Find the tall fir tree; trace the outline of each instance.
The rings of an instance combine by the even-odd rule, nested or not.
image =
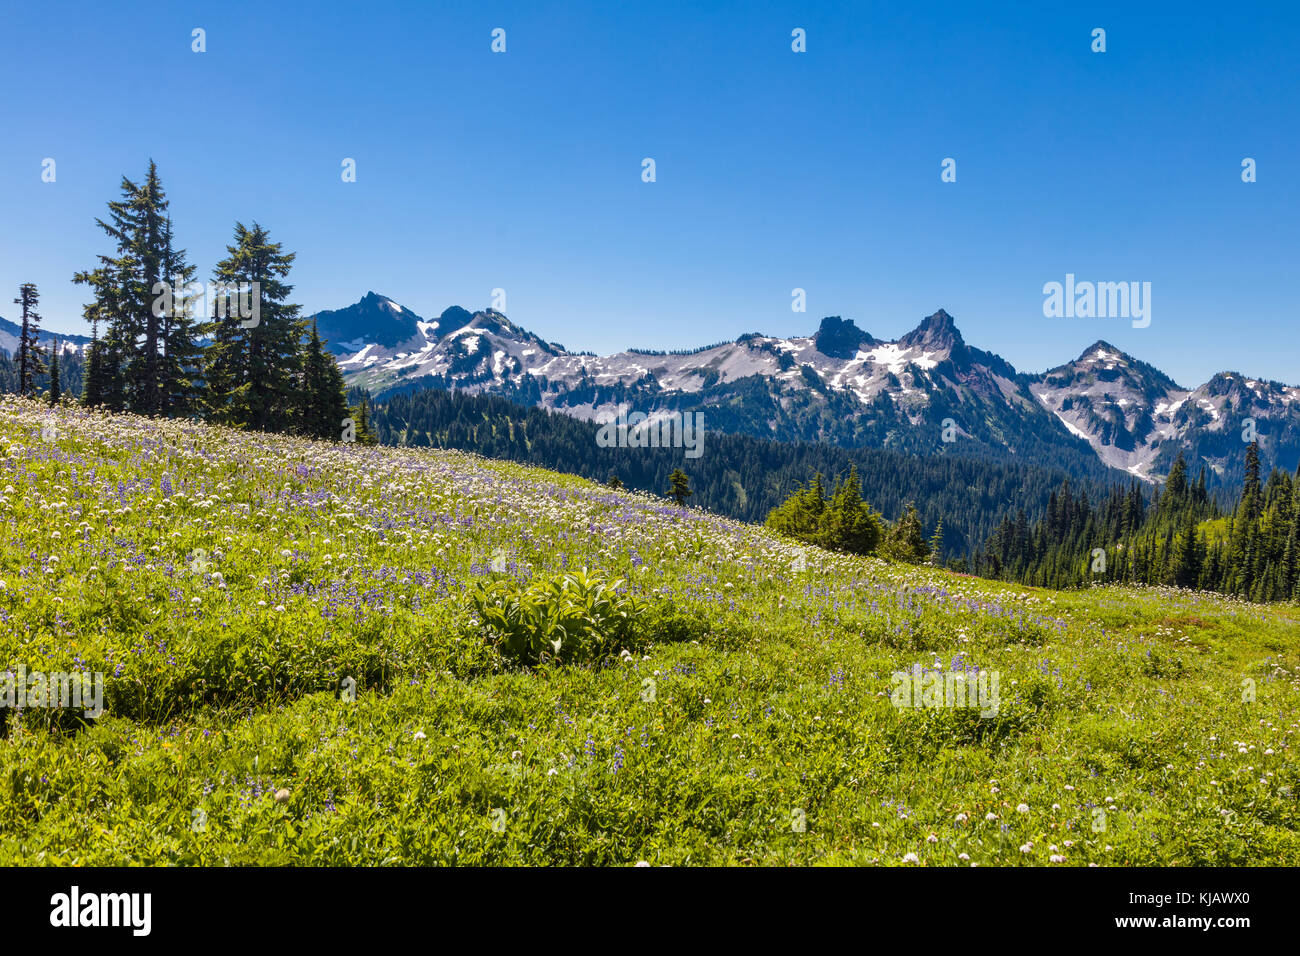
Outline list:
[[[352,440],[359,444],[371,446],[378,444],[378,438],[371,426],[370,417],[369,398],[367,394],[363,393],[355,406],[350,408],[349,420],[352,425]]]
[[[98,319],[92,323],[91,341],[86,348],[82,388],[81,404],[87,407],[96,407],[106,404],[109,385],[107,378],[108,372],[103,352],[103,345],[98,334]]]
[[[56,338],[51,345],[50,355],[48,400],[51,407],[58,405],[61,398],[61,386],[59,368],[59,344]]]
[[[929,541],[930,553],[930,563],[943,566],[943,521],[941,516]]]
[[[199,343],[202,328],[199,317],[195,315],[196,301],[203,301],[193,283],[198,269],[187,261],[185,250],[175,248],[172,219],[166,218],[162,233],[162,274],[170,292],[170,307],[164,310],[158,327],[158,341],[161,351],[158,368],[161,412],[171,417],[194,417],[203,409],[203,350]]]
[[[207,383],[208,406],[215,421],[262,431],[290,431],[296,427],[298,401],[295,392],[298,379],[303,323],[298,317],[300,306],[287,302],[293,287],[282,281],[289,273],[296,255],[271,242],[268,231],[255,222],[251,227],[236,223],[234,244],[227,247],[229,255],[215,266],[214,282],[223,289],[214,298],[214,313],[208,329],[212,338],[204,371]],[[239,301],[241,284],[248,288],[256,316],[242,316]]]
[[[904,513],[890,531],[885,543],[886,553],[897,560],[913,563],[919,563],[928,557],[929,547],[925,539],[920,519],[914,504],[909,502]]]
[[[349,417],[344,379],[336,362],[324,347],[315,322],[313,322],[310,336],[305,345],[301,361],[302,371],[298,425],[300,433],[311,438],[338,440],[342,434],[344,420]]]
[[[172,279],[165,271],[171,243],[170,222],[166,215],[168,204],[154,161],[150,160],[145,180],[133,198],[135,229],[133,237],[134,253],[139,264],[141,285],[148,294],[149,304],[142,319],[142,341],[136,343],[133,359],[129,364],[135,409],[143,414],[160,415],[166,413],[168,404],[163,373],[163,327],[168,318],[157,305],[159,293]]]
[[[19,395],[29,395],[35,387],[35,377],[45,371],[38,342],[40,317],[37,308],[39,301],[39,292],[35,283],[22,283],[19,288],[19,296],[12,301],[21,309],[19,336],[16,359],[19,375]]]
[[[98,338],[95,377],[86,383],[84,400],[116,410],[127,410],[147,414],[163,414],[168,405],[163,374],[162,329],[164,318],[157,306],[170,241],[166,215],[168,202],[153,160],[141,185],[123,176],[120,199],[108,202],[108,220],[97,218],[96,223],[117,244],[113,254],[99,254],[99,267],[74,274],[74,283],[89,285],[95,300],[85,307],[85,315],[96,331],[100,321],[105,324],[103,338]]]
[[[1228,592],[1246,597],[1251,595],[1255,581],[1254,574],[1257,562],[1257,529],[1260,505],[1260,469],[1257,443],[1253,442],[1246,448],[1246,463],[1242,491],[1234,514],[1229,545],[1228,566],[1230,577],[1227,588]]]
[[[112,411],[121,411],[127,407],[124,367],[129,352],[122,331],[128,323],[129,303],[132,293],[130,286],[130,259],[101,256],[101,266],[93,271],[77,273],[73,282],[89,285],[94,293],[94,300],[84,306],[83,315],[92,326],[92,340],[88,354],[82,401],[87,406],[103,406]],[[98,334],[101,322],[104,326],[104,335]]]
[[[880,542],[882,532],[879,520],[863,501],[861,494],[861,480],[855,465],[851,465],[848,477],[839,481],[826,511],[825,532],[825,546],[835,549],[860,554],[871,554],[875,552]]]
[[[1183,525],[1174,543],[1169,576],[1169,582],[1180,587],[1195,588],[1199,583],[1204,559],[1203,550],[1204,546],[1198,534],[1192,511],[1188,510],[1184,512]]]
[[[678,507],[685,507],[686,499],[694,495],[689,486],[689,479],[685,472],[678,468],[669,475],[670,485],[669,494],[674,500]]]
[[[1181,449],[1172,465],[1165,482],[1164,494],[1170,507],[1175,507],[1183,501],[1188,492],[1186,463]]]
[[[816,473],[810,482],[796,491],[768,514],[765,523],[769,529],[796,539],[819,545],[825,545],[825,521],[826,503],[822,474]]]

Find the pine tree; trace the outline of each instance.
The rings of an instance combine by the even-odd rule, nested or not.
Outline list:
[[[161,350],[157,371],[158,407],[160,412],[173,417],[193,417],[203,410],[203,351],[199,343],[201,325],[195,313],[195,297],[191,293],[197,268],[187,262],[185,250],[175,249],[172,221],[167,217],[162,228],[162,274],[171,291],[171,306],[162,317],[158,330],[158,340]]]
[[[14,304],[19,305],[21,310],[21,318],[18,345],[16,358],[19,372],[19,395],[29,395],[34,388],[35,376],[45,371],[38,343],[40,316],[36,309],[39,302],[39,294],[36,284],[28,282],[19,286],[19,297],[13,300]]]
[[[130,364],[130,387],[134,393],[134,408],[143,414],[158,415],[165,413],[168,404],[163,373],[163,325],[168,319],[155,304],[162,284],[173,278],[164,271],[170,251],[170,223],[166,216],[168,202],[159,178],[156,164],[151,159],[145,180],[133,197],[135,231],[132,237],[133,250],[140,269],[141,284],[151,299],[141,321],[143,337]]]
[[[614,490],[621,490],[624,486],[622,481],[615,475],[611,475],[608,479],[606,483],[608,487]]]
[[[693,495],[693,491],[689,487],[689,478],[679,467],[673,471],[669,477],[671,484],[670,494],[679,507],[684,507],[687,498]]]
[[[342,374],[333,358],[325,349],[314,321],[310,336],[304,347],[301,360],[302,372],[301,400],[297,415],[299,432],[307,437],[337,440],[348,412],[345,386]]]
[[[765,523],[768,528],[781,534],[829,549],[859,554],[876,553],[882,538],[881,520],[862,499],[860,478],[855,465],[851,465],[848,476],[838,482],[828,504],[821,474],[817,472],[811,481],[769,512]]]
[[[1221,576],[1222,550],[1221,545],[1216,544],[1207,549],[1206,561],[1202,571],[1199,587],[1204,590],[1222,590]]]
[[[1282,562],[1282,578],[1279,597],[1284,600],[1290,598],[1300,586],[1300,472],[1292,484],[1291,523],[1287,533]]]
[[[811,482],[797,491],[769,513],[765,523],[769,529],[796,539],[819,545],[826,544],[823,520],[826,509],[824,489],[821,473],[817,473]]]
[[[105,404],[108,390],[107,373],[103,356],[103,347],[98,335],[98,321],[92,325],[92,338],[86,350],[81,403],[87,407],[95,407]]]
[[[1258,450],[1257,443],[1251,443],[1246,449],[1246,465],[1241,496],[1234,513],[1228,551],[1226,572],[1229,577],[1226,591],[1249,598],[1255,582],[1255,569],[1257,565],[1257,529],[1260,506],[1260,480]]]
[[[124,369],[129,357],[129,348],[123,329],[128,325],[133,294],[130,259],[99,256],[103,264],[97,270],[75,274],[74,282],[92,286],[95,300],[85,305],[83,315],[92,325],[93,362],[88,355],[89,368],[84,388],[83,403],[92,406],[104,406],[113,411],[121,411],[127,407],[126,377]],[[98,331],[100,321],[106,326],[101,338]]]
[[[1184,522],[1172,550],[1169,582],[1180,587],[1195,588],[1199,582],[1203,561],[1203,544],[1200,540],[1190,511],[1184,512]]]
[[[115,254],[98,256],[99,268],[74,274],[74,282],[90,286],[96,299],[85,307],[85,315],[95,328],[100,320],[106,324],[104,335],[96,347],[98,363],[94,380],[86,382],[86,395],[96,404],[103,404],[113,410],[127,410],[156,415],[165,411],[161,330],[163,319],[158,302],[167,254],[168,231],[165,216],[168,203],[155,165],[152,160],[143,186],[123,177],[121,184],[122,198],[108,203],[109,218],[95,221],[116,244]]]
[[[1258,442],[1251,442],[1247,448],[1246,457],[1246,464],[1241,501],[1242,512],[1248,521],[1252,521],[1258,517],[1260,500],[1260,465],[1258,453]]]
[[[864,503],[861,497],[861,480],[854,464],[847,478],[838,483],[825,514],[824,546],[834,549],[859,554],[873,554],[880,543],[881,531],[879,521]]]
[[[924,537],[920,519],[914,504],[909,503],[904,514],[890,531],[886,544],[886,551],[890,557],[910,563],[920,563],[929,555],[929,548]]]
[[[1170,506],[1176,506],[1184,500],[1187,494],[1187,482],[1186,465],[1182,451],[1179,452],[1171,468],[1165,484],[1165,498]]]
[[[304,323],[297,318],[300,306],[286,302],[293,287],[281,281],[289,272],[297,254],[284,252],[278,243],[270,243],[268,231],[256,223],[249,227],[237,222],[235,229],[235,244],[227,247],[229,256],[217,264],[213,276],[222,290],[215,296],[213,321],[209,329],[213,339],[205,364],[209,406],[216,421],[263,431],[288,431],[295,427],[297,401],[295,393]],[[250,303],[257,316],[243,316],[236,298],[241,294],[241,283],[256,300]]]
[[[353,423],[354,437],[355,443],[371,446],[378,444],[378,439],[371,427],[370,421],[369,398],[363,394],[357,405],[350,409],[350,419]]]
[[[934,532],[931,537],[929,544],[930,548],[930,562],[942,566],[943,564],[943,520],[941,516],[938,521]]]
[[[58,359],[59,353],[59,347],[57,339],[52,342],[51,349],[51,358],[49,367],[50,379],[48,395],[50,407],[58,405],[61,397],[61,390]]]

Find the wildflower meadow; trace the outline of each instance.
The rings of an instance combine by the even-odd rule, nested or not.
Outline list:
[[[600,864],[865,864],[915,866],[1255,865],[1300,863],[1297,738],[1300,727],[1300,610],[1175,589],[1107,587],[1055,592],[822,550],[669,501],[458,452],[331,443],[5,398],[0,403],[0,663],[16,702],[0,709],[0,862],[7,864]],[[52,686],[15,681],[18,673],[99,676],[102,713],[57,704]]]

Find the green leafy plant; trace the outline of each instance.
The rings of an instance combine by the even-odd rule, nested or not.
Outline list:
[[[533,664],[548,660],[570,662],[591,660],[635,642],[644,632],[651,605],[628,592],[626,580],[588,572],[586,568],[522,585],[514,579],[500,579],[479,583],[470,595],[475,612],[507,657],[520,663]]]

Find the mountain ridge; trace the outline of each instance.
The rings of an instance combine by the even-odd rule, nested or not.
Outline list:
[[[80,352],[90,341],[90,337],[82,335],[69,333],[59,333],[44,329],[40,329],[37,336],[38,345],[48,346],[50,342],[57,340],[61,346],[60,352]],[[11,356],[15,353],[21,332],[21,324],[0,316],[0,349],[9,352]]]
[[[792,441],[823,441],[847,447],[881,447],[922,454],[949,453],[1044,461],[1067,469],[1095,462],[1146,482],[1160,481],[1179,451],[1207,467],[1212,481],[1238,478],[1246,444],[1236,435],[1255,429],[1265,463],[1294,470],[1300,457],[1300,389],[1222,371],[1197,388],[1186,389],[1160,370],[1099,339],[1072,361],[1040,373],[1023,373],[996,354],[968,345],[951,315],[941,307],[895,340],[881,340],[843,316],[825,316],[811,335],[780,337],[748,332],[733,341],[675,353],[628,349],[604,356],[572,351],[544,340],[491,309],[474,312],[453,305],[430,323],[387,297],[370,291],[355,305],[314,315],[349,384],[368,388],[373,395],[430,387],[499,395],[591,421],[625,406],[649,413],[699,412],[713,429]]]

